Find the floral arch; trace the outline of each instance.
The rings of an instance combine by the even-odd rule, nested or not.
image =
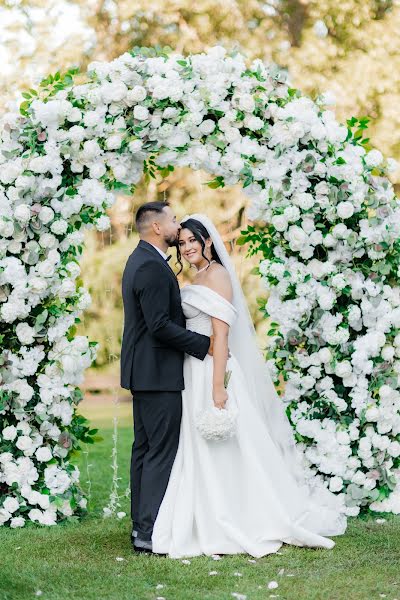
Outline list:
[[[237,241],[249,244],[250,252],[262,251],[259,272],[271,294],[263,309],[271,318],[268,367],[277,382],[279,372],[286,382],[283,397],[306,462],[345,500],[348,514],[356,515],[361,507],[400,512],[399,472],[400,440],[400,372],[399,203],[386,176],[395,162],[370,149],[363,135],[367,120],[351,119],[344,127],[327,107],[329,95],[320,96],[315,102],[290,87],[279,69],[256,60],[248,67],[240,54],[229,55],[219,46],[190,57],[144,50],[125,54],[109,63],[92,62],[83,83],[77,83],[76,71],[51,76],[26,94],[19,113],[3,116],[0,137],[0,524],[19,527],[30,521],[49,525],[85,511],[86,501],[79,486],[79,471],[69,461],[71,452],[96,434],[76,411],[84,371],[95,360],[97,343],[76,335],[75,324],[91,299],[79,278],[84,228],[95,227],[101,232],[110,226],[106,211],[114,202],[113,189],[131,191],[144,174],[165,176],[177,166],[188,166],[212,173],[211,188],[241,182],[252,203],[248,216],[256,222]]]

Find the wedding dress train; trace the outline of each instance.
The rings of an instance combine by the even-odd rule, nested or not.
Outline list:
[[[324,536],[340,535],[346,530],[346,519],[339,509],[337,498],[325,488],[313,499],[308,487],[299,485],[288,468],[284,457],[250,398],[245,372],[233,352],[226,367],[232,372],[228,388],[228,403],[234,403],[238,409],[236,436],[224,441],[209,441],[203,438],[195,426],[196,413],[213,405],[212,392],[213,358],[208,354],[203,362],[186,354],[184,364],[185,388],[182,393],[183,409],[179,445],[166,492],[155,523],[152,537],[153,551],[177,558],[199,555],[247,553],[257,558],[278,551],[283,542],[300,546],[332,548],[335,542]],[[232,326],[238,316],[235,307],[218,293],[203,285],[187,285],[182,290],[182,303],[188,329],[208,335],[213,331],[211,317],[217,317]]]

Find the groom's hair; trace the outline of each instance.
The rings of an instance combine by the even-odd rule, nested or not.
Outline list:
[[[153,202],[149,202],[144,204],[139,207],[136,213],[135,220],[136,228],[139,234],[143,232],[146,228],[146,226],[151,217],[154,216],[153,213],[162,213],[164,208],[168,207],[170,203],[163,201],[155,201]]]

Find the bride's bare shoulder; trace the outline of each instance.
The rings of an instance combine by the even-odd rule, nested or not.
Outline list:
[[[213,263],[204,273],[204,277],[202,281],[202,284],[207,286],[218,293],[230,302],[232,299],[232,289],[231,280],[228,272],[224,266],[218,263]]]

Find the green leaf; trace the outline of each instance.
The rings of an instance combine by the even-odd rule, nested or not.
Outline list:
[[[239,236],[236,241],[236,245],[243,246],[247,241],[247,237],[245,236]]]

